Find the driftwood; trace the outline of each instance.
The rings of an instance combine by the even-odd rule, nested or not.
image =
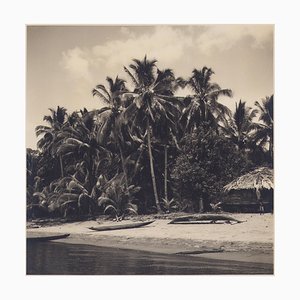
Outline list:
[[[180,252],[174,253],[177,255],[190,255],[197,254],[214,253],[219,253],[224,252],[224,249],[206,249],[208,250],[203,250],[187,251]]]
[[[232,224],[230,225],[244,222],[246,221],[240,221],[236,219],[229,216],[227,216],[216,214],[217,215],[210,214],[207,214],[203,215],[194,215],[182,217],[179,217],[174,219],[170,222],[167,224],[223,224],[225,223]]]

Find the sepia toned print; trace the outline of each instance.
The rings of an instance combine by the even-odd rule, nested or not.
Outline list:
[[[273,274],[274,229],[273,116],[274,89],[273,84],[273,25],[232,25],[70,26],[27,26],[26,156],[27,192],[26,202],[27,232],[27,275],[164,275]]]

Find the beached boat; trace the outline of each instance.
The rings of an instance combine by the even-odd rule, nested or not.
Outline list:
[[[139,222],[120,224],[106,225],[105,225],[94,227],[89,227],[89,229],[97,231],[103,231],[114,230],[127,229],[136,228],[148,225],[154,222],[154,220],[151,221]]]
[[[41,236],[37,236],[31,235],[33,236],[27,235],[27,241],[30,242],[41,242],[54,240],[66,238],[71,234],[61,234],[59,235],[53,235]]]
[[[180,217],[174,219],[170,222],[167,224],[222,224],[226,223],[231,224],[241,223],[243,222],[228,216],[220,215],[204,214],[206,215],[194,215],[190,216]]]

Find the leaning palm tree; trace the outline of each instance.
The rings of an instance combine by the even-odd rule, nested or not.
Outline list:
[[[92,94],[100,98],[107,106],[100,109],[99,111],[99,115],[102,116],[102,124],[98,131],[97,136],[97,140],[100,145],[106,145],[110,142],[115,143],[120,153],[121,160],[123,171],[125,175],[125,183],[128,187],[128,178],[125,165],[125,160],[120,139],[120,134],[119,129],[117,123],[118,119],[123,108],[122,105],[121,97],[123,93],[128,92],[125,85],[125,81],[117,76],[114,81],[112,78],[108,77],[106,79],[109,85],[108,89],[102,84],[97,85],[95,89],[93,89]]]
[[[211,82],[211,77],[214,73],[211,68],[204,67],[200,70],[194,69],[192,72],[192,76],[183,82],[181,79],[181,86],[183,84],[192,90],[193,95],[189,96],[190,102],[188,106],[183,111],[181,120],[186,131],[190,132],[205,122],[209,124],[209,126],[217,127],[219,122],[226,122],[225,114],[230,114],[230,110],[225,106],[218,102],[218,98],[221,96],[225,96],[232,97],[232,91],[229,89],[223,89],[216,83]]]
[[[271,159],[273,159],[273,101],[274,97],[272,94],[270,97],[266,96],[264,100],[263,98],[261,105],[257,100],[254,105],[258,108],[259,118],[260,123],[257,123],[257,129],[254,133],[252,137],[256,144],[263,148],[268,146],[268,151]]]
[[[162,212],[157,190],[153,159],[152,146],[152,137],[156,127],[156,125],[166,120],[173,123],[178,110],[175,103],[177,101],[173,95],[175,87],[175,78],[172,70],[168,69],[160,71],[156,66],[156,60],[148,60],[146,55],[143,60],[133,59],[133,63],[129,65],[129,68],[124,67],[125,72],[128,74],[134,86],[133,92],[123,95],[126,97],[132,97],[132,104],[129,105],[124,112],[124,117],[129,124],[132,134],[139,137],[147,135],[147,141],[151,176],[155,201],[158,212]]]

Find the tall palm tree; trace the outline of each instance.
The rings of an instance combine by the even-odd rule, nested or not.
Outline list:
[[[142,136],[141,132],[147,134],[147,141],[151,176],[155,201],[158,212],[162,212],[157,190],[152,149],[152,137],[156,129],[157,131],[157,124],[161,123],[167,120],[172,123],[174,120],[178,110],[175,104],[176,100],[173,96],[175,87],[175,78],[172,70],[168,69],[160,71],[156,66],[156,60],[148,60],[146,55],[143,60],[133,59],[133,63],[129,65],[129,68],[124,67],[125,72],[128,74],[134,86],[133,92],[128,94],[132,99],[132,103],[127,108],[124,114],[129,121],[130,119],[131,129],[138,136]]]
[[[49,124],[48,126],[40,125],[36,127],[36,133],[37,137],[42,136],[37,143],[37,147],[44,153],[47,153],[53,157],[60,141],[57,137],[67,118],[67,113],[65,108],[58,106],[56,110],[53,109],[49,109],[51,113],[50,115],[44,116],[43,120]],[[61,177],[64,177],[64,172],[62,158],[63,157],[59,156],[60,167],[61,173]]]
[[[266,96],[264,100],[263,98],[261,105],[257,100],[254,105],[258,108],[259,118],[260,123],[257,123],[257,129],[253,135],[253,140],[254,138],[255,143],[263,148],[268,146],[268,150],[271,160],[273,159],[273,105],[274,95],[269,96],[271,97]]]
[[[174,110],[174,114],[167,118],[161,118],[159,121],[152,125],[153,129],[153,134],[156,139],[163,145],[164,151],[164,202],[168,203],[168,150],[172,147],[179,149],[178,141],[180,136],[179,133],[180,130],[178,122],[177,122],[180,117],[181,112],[178,108],[178,111]]]
[[[99,115],[103,115],[102,122],[102,126],[98,129],[97,140],[100,145],[107,144],[111,136],[112,142],[115,143],[120,153],[123,171],[125,176],[125,184],[128,188],[128,178],[125,165],[125,160],[120,139],[120,135],[119,128],[117,123],[121,112],[123,110],[122,103],[122,94],[128,91],[125,85],[125,81],[117,76],[114,81],[112,78],[108,77],[106,79],[109,85],[108,89],[103,85],[99,84],[92,92],[93,96],[99,97],[107,106],[99,110]]]
[[[257,109],[252,109],[246,106],[246,102],[242,102],[241,99],[236,105],[232,118],[229,119],[227,123],[228,126],[223,127],[224,132],[237,147],[240,150],[245,149],[249,145],[250,133],[256,126],[253,121],[257,113]]]
[[[218,102],[218,98],[223,95],[224,96],[232,97],[232,91],[229,89],[223,89],[216,83],[211,82],[211,78],[214,73],[211,68],[204,67],[200,70],[194,69],[192,72],[192,76],[183,82],[181,79],[181,86],[183,84],[191,89],[194,95],[189,96],[190,102],[188,106],[183,111],[181,119],[185,129],[190,132],[204,122],[208,123],[210,127],[216,127],[220,121],[226,122],[225,115],[230,114],[230,110],[225,106]]]
[[[179,83],[189,88],[193,93],[193,95],[187,97],[189,103],[183,111],[181,118],[181,122],[185,131],[190,133],[194,131],[199,126],[205,127],[208,135],[212,128],[217,131],[220,123],[226,124],[226,116],[230,115],[230,110],[225,106],[218,102],[218,98],[223,95],[224,96],[232,97],[232,91],[229,89],[222,89],[217,83],[211,82],[211,78],[214,73],[212,69],[205,66],[201,70],[194,69],[192,72],[192,76],[185,80],[179,80]],[[199,199],[199,211],[202,212],[204,208],[204,199]]]

